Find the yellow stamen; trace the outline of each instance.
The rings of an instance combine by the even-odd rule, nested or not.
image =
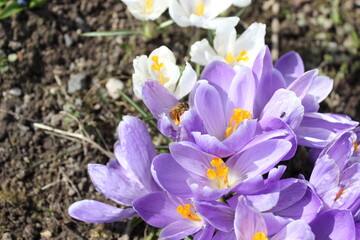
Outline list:
[[[358,148],[359,145],[356,141],[353,143],[354,147],[354,152],[356,152]]]
[[[203,1],[204,0],[200,0],[198,5],[195,7],[195,11],[194,14],[200,16],[202,16],[204,13],[205,7]]]
[[[244,51],[241,51],[239,55],[235,58],[232,53],[229,53],[225,58],[226,62],[229,64],[230,64],[234,61],[238,62],[242,61],[246,62],[249,61],[249,58],[247,54],[247,51],[243,50]]]
[[[153,56],[152,55],[151,60],[155,63],[151,65],[151,68],[157,72],[159,76],[158,81],[163,85],[168,81],[167,77],[165,80],[164,76],[161,71],[161,68],[165,66],[164,65],[163,63],[159,63],[159,57],[157,56]]]
[[[146,14],[148,14],[152,13],[153,9],[153,0],[146,0],[145,5],[146,10]]]
[[[253,240],[268,240],[267,235],[266,237],[265,233],[261,232],[256,233],[253,237]]]
[[[233,114],[229,121],[229,124],[227,129],[226,130],[226,138],[227,138],[236,130],[238,126],[243,120],[252,118],[251,117],[251,115],[249,111],[243,110],[239,108],[233,110]]]
[[[345,189],[341,188],[343,189],[340,189],[335,198],[334,201],[336,201],[340,198],[343,193],[344,193]]]
[[[177,208],[177,212],[184,218],[194,221],[198,221],[198,222],[202,221],[202,218],[191,210],[191,207],[195,212],[195,209],[193,205],[189,204],[185,204],[184,206],[180,205]]]
[[[212,179],[216,179],[216,180],[218,183],[219,188],[227,188],[228,180],[228,168],[225,164],[222,159],[218,158],[214,158],[210,163],[211,166],[215,167],[215,169],[211,168],[207,169],[206,175],[207,173],[208,178]],[[226,166],[220,166],[224,164]]]

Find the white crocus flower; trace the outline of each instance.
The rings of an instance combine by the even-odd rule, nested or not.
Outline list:
[[[233,5],[237,6],[238,7],[245,7],[251,4],[251,0],[233,0]]]
[[[136,19],[143,20],[154,20],[160,17],[161,14],[168,8],[169,4],[169,0],[122,0],[127,6],[130,12]]]
[[[133,81],[133,89],[135,94],[138,98],[142,99],[142,87],[146,80],[156,80],[160,83],[171,92],[172,92],[177,99],[180,99],[189,93],[195,85],[197,77],[196,73],[193,69],[190,64],[186,63],[186,66],[180,77],[180,72],[179,68],[176,64],[176,61],[173,53],[165,46],[161,46],[153,51],[148,57],[144,55],[136,57],[133,62],[134,70],[134,74],[132,75]]]
[[[169,7],[169,12],[171,17],[178,25],[182,27],[195,26],[200,28],[211,29],[216,29],[217,26],[222,23],[229,25],[234,26],[238,23],[239,19],[238,17],[222,17],[216,18],[217,16],[228,8],[233,4],[233,0],[171,0]]]
[[[246,29],[240,37],[236,39],[236,31],[234,27],[225,25],[219,26],[216,30],[216,35],[214,39],[214,48],[212,48],[206,39],[196,42],[191,47],[190,54],[192,62],[205,66],[215,60],[218,60],[226,62],[232,66],[243,66],[252,67],[257,55],[265,44],[265,31],[266,25],[259,23],[253,23],[250,27]]]

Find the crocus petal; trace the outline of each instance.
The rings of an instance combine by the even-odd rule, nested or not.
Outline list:
[[[263,174],[267,172],[277,164],[288,152],[291,148],[291,143],[285,140],[279,139],[273,139],[265,142],[260,143],[249,149],[240,154],[235,155],[227,161],[227,166],[231,167],[232,174],[239,176],[246,176],[246,180],[259,174]]]
[[[151,163],[152,159],[156,154],[155,149],[153,145],[145,124],[135,117],[125,116],[119,124],[118,129],[118,134],[119,138],[115,145],[115,155],[119,162],[123,167],[125,169],[132,172],[143,185],[148,189],[152,189],[153,185],[153,181],[150,170]]]
[[[310,226],[301,220],[297,220],[297,221],[290,222],[289,224],[278,233],[271,238],[271,240],[292,240],[296,239],[307,240],[315,240],[315,237],[311,230]]]
[[[232,231],[234,227],[233,225],[235,212],[230,207],[223,203],[217,202],[212,202],[195,202],[195,205],[198,212],[204,217],[206,221],[221,231],[228,232]]]
[[[119,221],[128,218],[136,216],[136,213],[133,208],[122,209],[114,207],[104,203],[93,200],[83,200],[74,203],[69,207],[68,211],[70,216],[74,218],[85,222],[94,223],[109,223]]]
[[[261,115],[261,120],[265,120],[269,118],[279,118],[287,124],[294,129],[299,126],[302,120],[304,113],[304,108],[301,103],[300,99],[292,92],[284,89],[280,89],[275,92],[273,96],[270,100],[266,105]]]
[[[265,81],[273,69],[272,60],[270,49],[265,45],[258,54],[253,65],[252,69],[257,78],[258,83],[265,84],[266,84]]]
[[[232,146],[231,142],[227,141],[227,145],[226,145],[220,141],[215,137],[208,134],[202,134],[198,132],[193,132],[192,135],[196,144],[205,152],[223,158],[223,157],[227,157],[234,153],[232,149],[228,148]]]
[[[226,126],[224,109],[221,103],[220,97],[214,87],[208,84],[203,83],[197,89],[195,97],[195,102],[196,108],[204,123],[204,125],[209,134],[216,137],[221,140],[225,138],[225,128]]]
[[[195,240],[206,240],[211,239],[214,234],[215,229],[214,228],[214,227],[209,224],[206,224],[205,227],[200,230],[200,231],[195,234],[194,239]]]
[[[308,92],[312,83],[314,79],[317,75],[319,70],[315,69],[304,73],[297,79],[288,86],[287,89],[296,93],[297,97],[298,97],[301,99],[303,99]]]
[[[146,194],[147,190],[135,179],[126,176],[124,171],[123,173],[120,166],[115,158],[110,165],[107,166],[99,164],[88,164],[88,171],[91,179],[97,190],[99,191],[107,197],[116,202],[125,205],[130,206],[135,199],[140,197]],[[108,166],[111,165],[117,165],[117,168],[111,167]]]
[[[294,81],[301,76],[304,72],[304,65],[302,60],[299,54],[293,51],[291,51],[287,53],[283,55],[282,55],[276,63],[274,67],[280,71],[284,77],[286,81],[286,85],[288,86]]]
[[[251,0],[234,0],[233,5],[237,6],[238,7],[244,7],[248,6],[251,2]]]
[[[178,221],[170,224],[164,228],[161,232],[159,237],[164,240],[169,240],[182,239],[199,231],[202,227],[201,225],[199,226],[195,226],[188,221],[184,220],[185,221]]]
[[[242,67],[237,73],[232,82],[228,94],[228,102],[226,112],[227,119],[230,119],[232,113],[235,108],[240,108],[248,111],[253,114],[253,106],[255,94],[255,80],[252,71],[246,67]]]
[[[231,188],[217,189],[214,188],[210,186],[209,179],[205,180],[200,180],[188,179],[188,184],[190,187],[194,197],[194,199],[198,200],[213,201],[219,199],[230,192]]]
[[[237,239],[253,239],[254,234],[261,232],[267,235],[267,227],[264,219],[258,211],[252,207],[250,207],[246,201],[245,197],[239,197],[238,204],[236,208],[235,215],[234,228]]]
[[[170,111],[172,107],[179,103],[179,102],[172,93],[157,81],[146,81],[143,86],[142,91],[143,100],[145,104],[154,116],[154,117],[159,118],[160,114],[167,110]]]
[[[309,89],[308,94],[313,95],[317,101],[319,103],[323,101],[330,93],[333,88],[333,80],[325,76],[317,76],[313,81]]]
[[[196,132],[205,133],[205,128],[201,119],[198,113],[195,108],[191,108],[187,111],[185,111],[185,113],[181,115],[179,128],[178,130],[177,141],[187,141],[194,142],[193,135],[192,137],[192,132]]]
[[[201,75],[201,79],[207,80],[210,83],[219,87],[225,92],[228,92],[230,86],[234,77],[235,77],[236,73],[234,69],[232,67],[225,63],[220,61],[214,61],[204,68]]]
[[[216,54],[214,50],[210,45],[207,39],[203,39],[200,41],[198,41],[194,43],[191,47],[190,53],[191,59],[192,62],[205,66],[209,64],[212,58],[213,58],[217,55]]]
[[[333,159],[329,158],[328,154],[323,156],[317,160],[309,181],[311,182],[316,189],[316,192],[320,195],[322,195],[339,185],[339,178],[340,172],[338,167]]]
[[[160,132],[167,137],[175,140],[177,136],[177,131],[175,130],[173,124],[174,126],[173,120],[168,117],[165,113],[162,113],[158,118],[158,120],[157,125]]]
[[[181,220],[181,216],[176,210],[178,206],[173,202],[169,198],[165,192],[155,192],[146,195],[138,199],[133,202],[133,206],[136,211],[143,220],[154,227],[163,228],[172,223]]]
[[[190,176],[173,158],[170,154],[163,153],[155,157],[153,161],[153,173],[156,174],[156,178],[164,189],[170,193],[180,197],[191,197],[191,191],[188,186],[186,181]]]
[[[184,71],[183,71],[178,83],[178,84],[174,93],[174,96],[178,99],[180,99],[189,94],[191,90],[192,90],[196,82],[197,78],[196,72],[193,69],[189,63],[186,63],[186,65]]]
[[[237,240],[236,236],[234,231],[228,232],[226,232],[218,231],[212,239],[213,240],[225,240],[223,239],[230,240]]]
[[[352,214],[348,211],[344,210],[337,210],[333,209],[335,210],[330,210],[318,216],[310,225],[313,233],[315,234],[316,240],[338,239],[342,239],[355,240],[355,226]]]
[[[216,50],[217,55],[224,57],[229,53],[234,51],[234,47],[236,39],[236,31],[234,27],[230,25],[221,25],[216,28],[216,35],[215,35],[213,43],[214,43],[214,47]]]

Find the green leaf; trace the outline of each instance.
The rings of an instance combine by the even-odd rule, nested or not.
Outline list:
[[[89,32],[81,34],[80,35],[80,36],[87,37],[95,37],[112,36],[120,36],[137,35],[141,35],[144,33],[140,31],[122,30],[118,30],[120,31],[105,31],[93,32]]]
[[[17,2],[13,2],[9,4],[0,12],[0,19],[4,19],[9,17],[26,9],[25,7],[20,7]]]
[[[29,8],[34,8],[47,2],[47,0],[31,0],[29,4]]]
[[[1,7],[5,6],[8,1],[9,0],[0,0],[0,7]]]

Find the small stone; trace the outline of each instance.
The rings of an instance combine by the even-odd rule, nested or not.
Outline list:
[[[22,93],[22,90],[19,88],[16,87],[11,89],[10,88],[9,92],[11,95],[19,97]]]
[[[118,79],[114,78],[112,78],[108,80],[106,84],[106,88],[108,92],[109,95],[114,99],[118,99],[120,96],[119,90],[123,90],[124,88],[124,83]]]
[[[0,240],[12,240],[13,239],[11,234],[9,232],[5,232],[2,236],[2,239]]]
[[[47,238],[51,238],[52,236],[52,232],[48,231],[50,230],[46,230],[42,232],[39,234],[43,237]]]
[[[65,45],[66,47],[70,47],[73,43],[73,41],[69,35],[67,34],[65,34],[64,37]]]
[[[86,76],[85,74],[79,73],[81,74],[71,75],[69,80],[68,83],[68,89],[67,89],[69,94],[71,94],[82,89],[85,81],[86,80]]]

